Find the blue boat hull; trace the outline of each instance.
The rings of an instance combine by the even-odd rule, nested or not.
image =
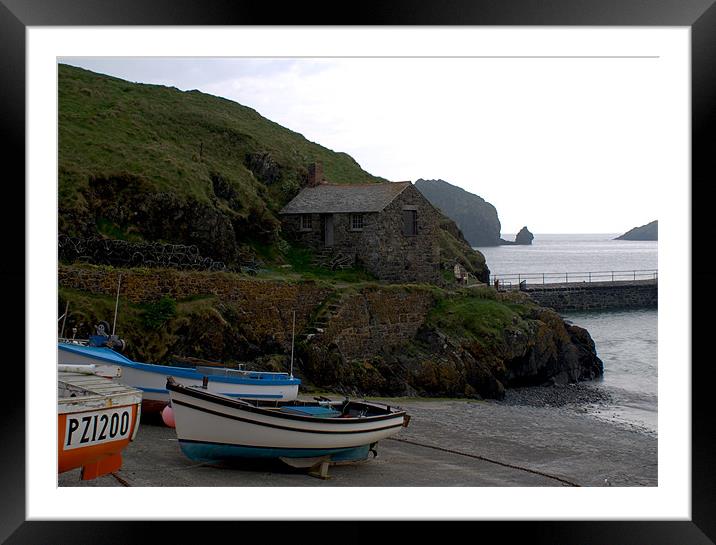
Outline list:
[[[285,373],[257,372],[242,372],[225,368],[186,368],[142,363],[131,360],[109,348],[58,343],[58,362],[68,364],[82,364],[103,363],[117,366],[122,369],[122,376],[115,380],[143,391],[143,411],[148,412],[161,410],[169,401],[169,393],[165,386],[167,376],[171,376],[183,384],[200,386],[206,376],[209,380],[208,389],[231,397],[260,400],[286,401],[296,399],[300,380],[292,377]]]
[[[203,462],[213,462],[237,459],[267,459],[290,458],[310,458],[331,455],[330,461],[336,463],[356,462],[365,460],[369,457],[370,445],[365,445],[357,447],[328,449],[295,449],[269,448],[227,444],[189,441],[179,439],[181,451],[190,459]]]

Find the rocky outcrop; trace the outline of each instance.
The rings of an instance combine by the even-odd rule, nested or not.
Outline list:
[[[601,376],[604,370],[588,331],[567,323],[553,310],[537,306],[524,293],[498,293],[486,286],[453,291],[423,285],[351,287],[340,289],[319,284],[253,280],[230,273],[106,269],[101,267],[59,266],[60,314],[70,301],[66,332],[78,327],[78,338],[87,335],[92,325],[113,314],[118,274],[123,274],[117,332],[127,341],[127,354],[135,360],[170,364],[174,358],[199,358],[231,364],[240,362],[251,368],[288,369],[291,350],[292,310],[296,310],[296,338],[294,371],[303,381],[304,387],[335,391],[351,395],[440,396],[502,398],[507,388],[527,385],[572,383]],[[170,314],[151,312],[168,298],[176,302]],[[152,316],[153,328],[145,325]]]
[[[501,227],[497,212],[494,206],[477,195],[468,192],[463,189],[442,180],[430,180],[418,179],[415,183],[415,187],[420,190],[429,201],[455,222],[469,244],[474,247],[485,246],[496,246],[500,244],[500,231]]]
[[[534,238],[534,235],[528,230],[525,225],[517,234],[515,240],[515,244],[520,245],[531,245]]]
[[[594,379],[603,375],[603,364],[596,354],[595,344],[586,330],[578,326],[566,324],[556,312],[537,306],[530,315],[530,332],[518,331],[505,334],[505,372],[502,378],[506,386],[534,385],[547,383],[562,384]]]
[[[479,325],[470,332],[469,316],[454,322],[434,318],[440,306],[433,293],[425,292],[410,296],[410,304],[404,305],[383,294],[359,293],[343,301],[341,312],[351,317],[351,322],[338,327],[329,326],[323,335],[301,346],[302,369],[317,385],[349,394],[407,396],[442,396],[502,398],[506,388],[529,385],[574,383],[603,375],[603,364],[597,356],[594,343],[585,329],[565,323],[555,311],[524,302],[523,315],[513,314],[508,321],[491,330]],[[483,310],[489,314],[496,313],[485,322],[492,323],[509,312],[497,299]],[[453,295],[458,306],[464,303],[461,295]],[[397,314],[410,308],[410,314]],[[447,310],[448,315],[461,311]],[[386,308],[396,309],[386,313]]]
[[[518,232],[515,238],[515,241],[507,241],[503,239],[500,239],[500,245],[531,245],[534,238],[534,235],[530,232],[526,226]]]
[[[167,240],[196,245],[202,254],[226,262],[234,261],[237,249],[235,231],[230,215],[210,203],[179,196],[171,192],[157,192],[149,190],[142,177],[127,174],[102,177],[92,177],[84,194],[88,209],[94,216],[94,225],[90,224],[90,229],[97,225],[107,225],[121,232],[130,234],[144,240]]]
[[[262,182],[268,185],[273,184],[280,180],[281,174],[280,165],[277,163],[269,152],[259,152],[246,154],[245,164],[249,170],[251,170],[255,177]]]
[[[620,236],[613,240],[649,241],[654,241],[658,240],[658,220],[656,220],[644,225],[634,228]]]

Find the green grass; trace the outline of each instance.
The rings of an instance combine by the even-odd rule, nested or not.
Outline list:
[[[143,305],[142,321],[143,325],[149,329],[154,330],[158,329],[169,320],[176,316],[177,312],[177,303],[173,298],[166,296],[155,302],[147,303]]]
[[[314,255],[313,250],[305,247],[291,246],[286,249],[284,256],[286,263],[291,268],[281,268],[272,270],[273,274],[280,272],[297,275],[304,280],[323,280],[335,282],[350,283],[357,283],[372,282],[376,279],[365,270],[359,267],[333,270],[313,265],[312,262]]]
[[[314,161],[322,161],[325,176],[330,182],[347,184],[386,181],[363,170],[353,158],[310,141],[302,135],[261,116],[257,111],[226,99],[196,91],[185,92],[165,86],[137,84],[62,64],[58,65],[59,177],[58,213],[59,231],[70,235],[93,236],[97,234],[111,239],[159,241],[172,243],[222,246],[213,236],[211,218],[206,225],[183,228],[181,213],[207,205],[219,218],[230,220],[239,253],[256,256],[269,265],[263,275],[269,278],[311,279],[355,284],[372,280],[370,275],[359,269],[331,271],[310,266],[305,249],[290,250],[281,237],[278,210],[297,194],[305,180],[307,166]],[[440,242],[444,262],[459,260],[474,271],[484,267],[484,258],[441,229]],[[247,166],[247,156],[268,153],[278,168],[278,178],[268,183],[257,178]],[[145,223],[138,220],[153,202],[171,203]],[[161,221],[163,212],[173,219],[165,224]],[[235,259],[227,252],[222,261]],[[287,262],[291,269],[279,267]],[[151,199],[171,196],[161,201]]]
[[[474,340],[500,336],[506,328],[519,328],[525,325],[525,316],[528,309],[524,305],[498,300],[495,292],[486,287],[464,290],[458,295],[448,295],[439,300],[428,316],[428,323],[441,330],[461,338]]]
[[[98,218],[96,223],[98,233],[110,239],[132,241],[142,241],[141,237],[134,233],[124,231],[123,229],[114,223],[104,218]]]
[[[172,193],[186,199],[210,203],[214,199],[211,174],[219,174],[233,189],[235,197],[232,201],[235,211],[246,216],[252,210],[274,213],[299,190],[299,182],[308,163],[322,161],[326,178],[334,182],[351,183],[382,180],[364,171],[348,154],[338,153],[309,141],[301,135],[263,117],[255,110],[225,99],[195,91],[185,92],[169,87],[132,83],[61,64],[58,68],[59,80],[59,196],[61,212],[87,207],[83,194],[91,178],[130,175],[138,177],[145,191]],[[279,179],[269,186],[256,179],[246,165],[247,154],[268,152],[281,169]]]
[[[473,250],[466,244],[459,241],[447,231],[439,228],[439,243],[442,259],[445,263],[452,264],[456,261],[465,266],[470,273],[477,274],[485,268],[485,259],[482,253]],[[445,279],[450,282],[455,282],[454,274],[452,270],[448,270]]]

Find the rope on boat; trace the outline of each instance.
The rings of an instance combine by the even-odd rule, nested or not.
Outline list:
[[[560,477],[529,468],[516,465],[492,459],[479,455],[466,453],[454,450],[404,439],[390,437],[386,439],[432,449],[458,455],[472,458],[491,463],[505,467],[522,471],[538,475],[555,480],[570,486],[577,487],[582,487],[580,485]]]

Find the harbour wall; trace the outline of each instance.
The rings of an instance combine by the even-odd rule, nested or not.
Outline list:
[[[598,282],[578,282],[561,284],[527,285],[522,289],[538,304],[553,308],[558,311],[606,310],[615,309],[644,308],[658,308],[658,280],[638,280],[636,281]]]

